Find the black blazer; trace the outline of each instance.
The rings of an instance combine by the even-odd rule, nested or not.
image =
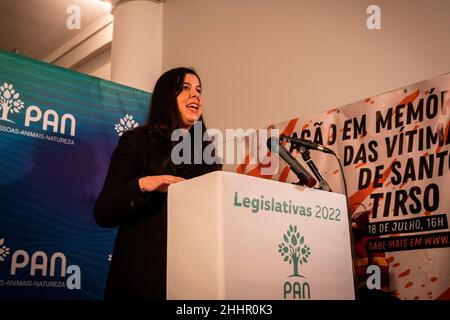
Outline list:
[[[148,127],[144,126],[124,133],[112,155],[108,171],[103,188],[97,199],[94,210],[94,217],[98,224],[105,227],[119,227],[115,243],[105,291],[105,299],[166,299],[167,215],[167,194],[159,192],[142,193],[138,185],[138,179],[143,176],[168,174],[180,176],[187,179],[219,169],[218,165],[182,165],[176,166],[169,162],[163,163],[171,151],[171,142],[167,139],[150,133]]]

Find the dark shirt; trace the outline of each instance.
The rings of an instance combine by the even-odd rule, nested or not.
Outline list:
[[[98,224],[105,227],[119,227],[115,243],[105,291],[105,299],[166,299],[167,215],[167,194],[156,191],[147,193],[142,193],[137,182],[140,177],[166,174],[180,176],[187,179],[220,169],[218,165],[193,165],[187,164],[175,165],[169,160],[172,145],[169,139],[150,133],[148,127],[139,127],[122,135],[116,148],[113,153],[103,188],[96,202],[94,210],[94,216]]]

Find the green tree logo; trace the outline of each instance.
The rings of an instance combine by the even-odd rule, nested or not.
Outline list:
[[[278,251],[284,259],[285,262],[289,261],[289,264],[293,265],[293,274],[288,277],[304,277],[299,274],[299,264],[307,263],[309,258],[311,254],[310,247],[304,244],[304,238],[297,229],[297,226],[290,225],[288,230],[283,236],[284,241],[277,246],[279,247]]]

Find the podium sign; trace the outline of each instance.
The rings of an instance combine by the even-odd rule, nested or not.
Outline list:
[[[206,175],[170,186],[168,197],[168,258],[167,291],[168,299],[250,299],[282,300],[287,299],[303,300],[330,299],[355,299],[349,227],[344,195],[228,172],[214,172]]]

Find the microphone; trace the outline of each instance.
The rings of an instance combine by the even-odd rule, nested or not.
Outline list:
[[[316,179],[309,174],[306,170],[287,149],[281,144],[279,139],[275,137],[270,137],[267,141],[267,146],[270,151],[277,154],[288,164],[290,168],[296,175],[299,179],[302,184],[307,186],[311,188],[316,184]]]
[[[308,149],[318,150],[319,151],[335,155],[334,151],[322,145],[313,142],[308,140],[282,135],[281,134],[280,139],[295,144],[300,145]]]

